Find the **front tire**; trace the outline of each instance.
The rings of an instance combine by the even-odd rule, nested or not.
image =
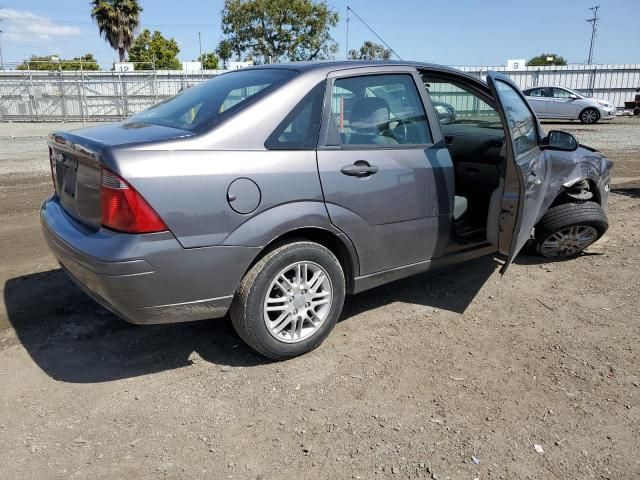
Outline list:
[[[319,244],[306,241],[297,241],[279,247],[267,254],[247,272],[240,285],[233,301],[230,311],[231,320],[238,335],[252,348],[265,357],[278,360],[298,356],[317,348],[333,329],[341,313],[345,296],[345,279],[341,265],[331,251]]]
[[[583,202],[581,203],[566,203],[552,207],[547,211],[535,228],[535,238],[534,242],[537,253],[546,258],[562,259],[575,257],[601,237],[608,230],[608,221],[606,215],[599,204],[595,202]]]
[[[597,109],[593,108],[585,108],[580,114],[579,118],[582,124],[592,124],[596,123],[599,119],[600,115]]]

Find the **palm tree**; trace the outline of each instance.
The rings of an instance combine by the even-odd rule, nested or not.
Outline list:
[[[137,0],[92,0],[91,18],[97,23],[100,33],[106,40],[112,48],[118,50],[120,62],[125,61],[125,54],[133,42],[135,33],[139,26],[140,22],[140,14],[142,10]]]

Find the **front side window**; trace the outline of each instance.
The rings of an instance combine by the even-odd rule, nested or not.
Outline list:
[[[282,69],[247,69],[220,75],[199,85],[186,90],[177,95],[157,104],[146,110],[130,118],[128,122],[154,124],[172,127],[194,132],[199,132],[209,128],[263,95],[288,81],[296,75],[294,71]]]
[[[514,143],[515,155],[517,156],[530,150],[538,145],[538,141],[536,124],[536,120],[525,102],[512,86],[500,80],[496,80],[495,83],[506,118],[511,137]]]
[[[570,97],[573,95],[570,91],[558,88],[552,88],[552,94],[553,98],[561,98],[565,99]]]
[[[383,146],[406,145],[424,145],[432,142],[423,103],[412,76],[408,74],[382,74],[338,79],[333,83],[327,143],[331,145],[376,145]]]
[[[498,112],[478,95],[462,84],[449,80],[445,80],[439,77],[431,77],[425,73],[422,78],[437,114],[444,134],[454,131],[458,131],[462,128],[468,130],[487,129],[499,129],[503,128]]]

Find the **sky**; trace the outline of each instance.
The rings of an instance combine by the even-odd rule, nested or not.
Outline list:
[[[344,0],[327,0],[328,4],[340,14],[340,23],[331,33],[341,47],[336,58],[344,58],[346,50],[346,10],[347,4],[361,17],[405,60],[427,61],[449,65],[503,65],[509,59],[528,58],[541,53],[553,52],[563,56],[571,63],[584,63],[588,55],[591,27],[585,20],[591,16],[589,7],[600,3],[598,31],[593,63],[640,63],[640,0]],[[100,36],[90,17],[90,0],[0,0],[0,28],[3,32],[1,44],[5,63],[18,63],[33,54],[40,56],[56,54],[65,59],[91,52],[103,66],[109,66],[117,55]],[[142,7],[141,27],[161,30],[164,35],[176,39],[181,49],[179,58],[186,62],[198,57],[198,32],[202,33],[202,47],[204,52],[213,50],[221,38],[220,19],[224,0],[139,0]],[[374,36],[352,15],[349,24],[349,47],[354,48],[366,40],[375,40]]]

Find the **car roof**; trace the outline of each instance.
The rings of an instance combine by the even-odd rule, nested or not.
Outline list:
[[[571,88],[562,86],[554,85],[537,85],[539,86],[530,87],[525,90],[529,90],[541,88],[557,88],[567,90],[571,90]]]
[[[478,78],[460,70],[454,68],[441,65],[423,62],[397,60],[330,60],[328,61],[308,61],[281,63],[258,65],[246,68],[269,68],[294,70],[303,73],[313,72],[319,74],[327,74],[331,72],[356,68],[363,68],[395,66],[421,68],[433,71],[448,72],[456,75],[474,79],[478,82]]]

